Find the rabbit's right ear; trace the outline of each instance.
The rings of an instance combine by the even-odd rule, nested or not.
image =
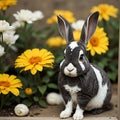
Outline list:
[[[63,38],[68,42],[66,43],[69,43],[73,41],[73,34],[72,29],[70,25],[67,20],[66,20],[60,15],[56,16],[58,17],[58,28],[59,32]]]
[[[96,29],[99,15],[99,12],[95,12],[89,16],[86,20],[84,24],[82,29],[80,43],[81,43],[86,47],[87,44],[89,39],[91,38],[94,33]]]

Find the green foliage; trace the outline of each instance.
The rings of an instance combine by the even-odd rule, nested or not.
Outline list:
[[[106,71],[108,76],[112,82],[117,82],[118,72],[118,49],[119,45],[118,47],[119,43],[119,16],[118,18],[114,19],[116,18],[112,18],[108,21],[103,21],[98,24],[103,27],[104,27],[105,31],[106,32],[109,39],[109,49],[107,53],[103,55],[99,56],[97,56],[94,58],[94,62],[100,66]]]

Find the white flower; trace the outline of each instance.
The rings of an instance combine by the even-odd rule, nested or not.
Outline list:
[[[10,24],[4,20],[0,20],[0,32],[2,32],[2,33],[7,31],[10,30],[14,29],[12,25],[11,27]]]
[[[84,24],[85,21],[83,20],[79,20],[73,23],[71,24],[73,25],[71,25],[73,29],[78,30],[82,30],[82,28]]]
[[[15,33],[15,31],[6,31],[8,32],[4,32],[3,35],[3,42],[4,42],[9,45],[15,44],[16,41],[19,37],[19,35],[14,35]],[[1,37],[0,42],[2,39]]]
[[[37,11],[33,12],[33,20],[36,21],[44,18],[44,16],[42,12],[40,11]]]
[[[3,48],[0,44],[0,58],[3,54],[4,56],[5,51],[4,50],[4,46]]]
[[[24,22],[14,21],[16,22],[12,23],[12,25],[14,28],[15,29],[22,27],[24,27],[25,22],[24,24]]]
[[[18,14],[13,14],[13,15],[17,21],[22,22],[26,22],[30,24],[37,20],[44,18],[43,17],[42,13],[40,11],[38,12],[39,11],[32,12],[29,10],[21,9],[23,10],[19,10],[21,11],[16,13]]]
[[[21,11],[20,9],[20,13],[18,10],[17,14],[13,14],[13,15],[17,21],[22,22],[32,23],[32,15],[33,15],[31,11],[30,10],[26,10],[22,9]]]

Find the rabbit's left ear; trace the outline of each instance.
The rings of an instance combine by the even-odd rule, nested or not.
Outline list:
[[[59,32],[63,38],[68,42],[66,43],[69,43],[73,41],[73,34],[72,29],[70,25],[67,20],[66,20],[60,15],[56,16],[58,17],[58,28]]]
[[[91,38],[95,31],[97,26],[99,14],[99,12],[95,12],[89,16],[88,17],[85,22],[83,26],[81,34],[80,43],[84,44],[84,46],[86,46],[88,42],[89,39]]]

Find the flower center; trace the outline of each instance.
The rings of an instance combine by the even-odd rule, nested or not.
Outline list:
[[[10,83],[6,81],[0,81],[0,86],[9,87],[10,85]]]
[[[90,41],[90,42],[92,45],[93,46],[98,46],[98,40],[96,38],[92,38]]]
[[[37,64],[37,63],[42,61],[41,57],[37,56],[33,57],[32,56],[29,60],[30,63],[33,64]]]

